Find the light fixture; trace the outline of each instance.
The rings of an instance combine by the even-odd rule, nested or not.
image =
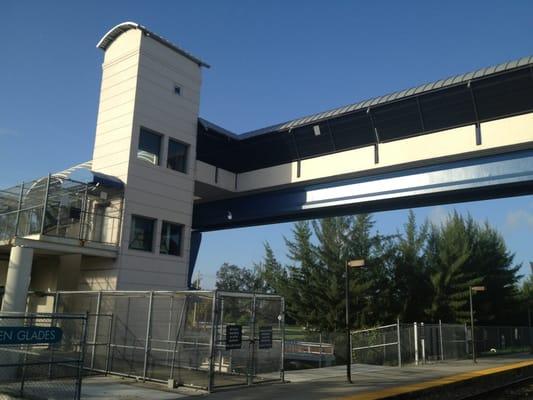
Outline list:
[[[347,261],[347,266],[351,268],[365,267],[365,260],[363,259],[355,259],[357,260],[353,260]]]

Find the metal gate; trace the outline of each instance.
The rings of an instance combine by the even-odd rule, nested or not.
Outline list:
[[[0,399],[6,395],[27,398],[46,398],[79,399],[81,394],[81,387],[87,329],[87,315],[40,313],[0,313]]]
[[[250,385],[258,383],[284,379],[283,363],[284,349],[284,300],[280,296],[242,293],[216,292],[215,297],[213,343],[210,370],[210,388],[214,388],[238,385]]]
[[[45,294],[48,299],[44,303],[56,312],[69,313],[88,313],[86,358],[84,364],[86,371],[131,377],[174,385],[181,385],[210,390],[229,385],[245,385],[283,379],[283,327],[284,302],[282,296],[197,290],[197,291],[64,291]],[[226,349],[226,329],[241,326],[241,344],[238,348]],[[43,301],[30,296],[29,303],[32,306]]]

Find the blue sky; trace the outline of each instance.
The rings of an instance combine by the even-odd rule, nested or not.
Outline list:
[[[532,54],[533,2],[529,1],[373,1],[150,1],[33,2],[3,0],[0,8],[0,188],[90,159],[93,145],[100,79],[102,54],[95,46],[100,37],[115,24],[128,20],[139,22],[203,59],[213,66],[204,73],[201,109],[202,116],[238,133],[486,66]],[[262,243],[268,240],[283,261],[285,252],[282,235],[290,235],[290,223],[205,234],[198,265],[208,287],[222,261],[248,266],[262,257]],[[533,260],[531,237],[533,230],[533,196],[456,205],[460,212],[470,212],[477,220],[487,220],[499,229],[527,274],[526,261]],[[383,232],[395,232],[406,220],[406,210],[375,214],[378,229]],[[419,219],[441,220],[454,206],[443,206],[415,210]]]

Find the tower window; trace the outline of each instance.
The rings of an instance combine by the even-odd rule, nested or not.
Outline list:
[[[168,146],[167,167],[173,170],[181,172],[186,173],[187,155],[188,149],[188,145],[171,139],[168,140]]]
[[[154,230],[155,220],[151,218],[141,217],[142,216],[132,215],[131,225],[130,236],[129,248],[132,249],[150,252],[152,251],[153,247]]]
[[[162,226],[161,232],[160,253],[163,254],[173,255],[177,256],[181,255],[181,242],[182,232],[183,226],[181,225],[163,221]]]
[[[174,94],[180,96],[181,96],[182,92],[181,86],[178,85],[174,85]]]
[[[141,127],[139,138],[139,143],[138,147],[137,158],[141,159],[154,165],[159,165],[161,146],[161,135],[155,133],[145,129]]]

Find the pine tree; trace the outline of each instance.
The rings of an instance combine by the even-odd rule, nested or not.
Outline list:
[[[431,226],[426,255],[431,271],[431,280],[433,288],[433,299],[429,314],[433,319],[462,322],[468,321],[470,317],[469,304],[469,287],[481,285],[486,286],[486,291],[475,295],[476,308],[475,319],[483,323],[510,323],[517,309],[519,293],[517,287],[519,266],[513,266],[513,255],[509,253],[501,235],[487,224],[481,225],[475,222],[471,216],[463,217],[454,211],[441,227]]]
[[[264,244],[265,254],[262,262],[254,266],[254,270],[258,281],[260,280],[263,293],[274,294],[284,294],[288,275],[286,270],[277,260],[269,243],[265,242]]]
[[[426,258],[424,252],[427,244],[428,234],[428,224],[424,223],[421,227],[417,227],[415,213],[409,209],[408,220],[404,226],[404,230],[402,234],[398,234],[398,247],[395,261],[394,278],[395,287],[396,291],[395,296],[398,306],[398,313],[401,320],[406,322],[423,321],[427,318],[423,305],[427,303],[430,298],[432,293]]]
[[[312,234],[310,224],[306,221],[302,221],[294,224],[292,232],[294,236],[292,240],[285,238],[289,258],[295,263],[288,268],[288,281],[284,295],[286,300],[287,312],[291,318],[301,325],[317,327],[321,326],[322,321],[320,309],[321,305],[319,301],[320,291],[321,286],[320,283],[321,278],[319,268],[317,264],[315,248],[311,242]]]
[[[395,292],[393,279],[394,263],[396,248],[394,235],[385,236],[377,232],[373,233],[375,222],[371,214],[361,214],[352,219],[352,227],[349,237],[348,247],[349,251],[348,259],[365,259],[365,265],[363,269],[352,272],[353,279],[355,287],[351,289],[356,301],[354,308],[357,313],[352,319],[356,321],[356,327],[372,326],[392,322],[398,315],[393,298]]]
[[[512,323],[520,304],[518,284],[520,265],[513,266],[514,255],[509,252],[503,239],[497,231],[487,224],[475,224],[475,234],[473,240],[473,251],[469,266],[472,273],[481,278],[481,284],[486,287],[486,291],[476,294],[476,319],[482,323],[495,323],[500,324],[506,321]],[[469,224],[474,224],[471,217],[468,217]],[[523,319],[519,322],[525,323]]]

